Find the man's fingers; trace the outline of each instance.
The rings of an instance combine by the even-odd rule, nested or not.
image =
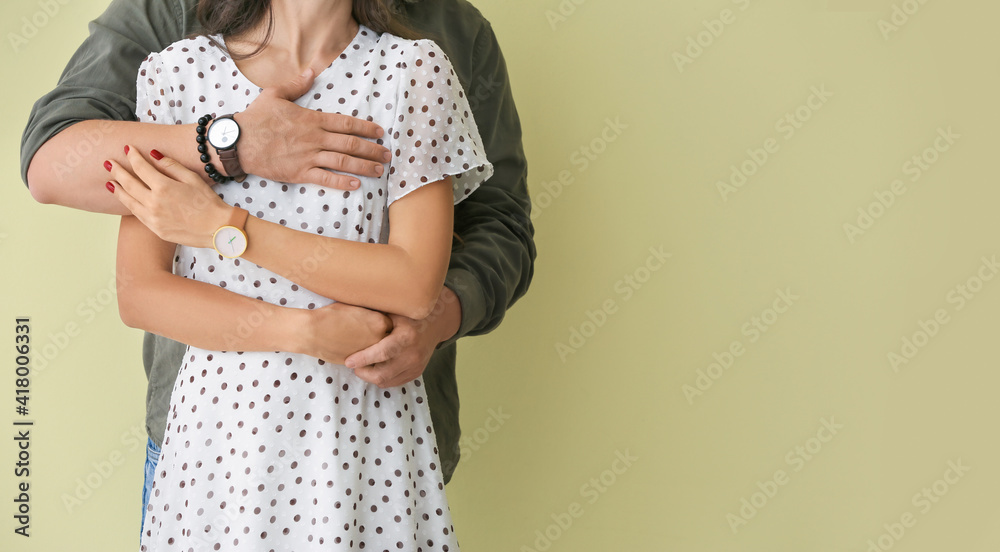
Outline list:
[[[375,385],[381,388],[393,387],[407,382],[406,378],[401,378],[399,373],[391,363],[375,366],[367,366],[355,369],[354,374],[362,380]]]
[[[374,366],[366,366],[354,370],[354,374],[364,381],[374,384],[381,388],[397,387],[409,383],[422,375],[422,370],[408,369],[399,362],[393,360]]]
[[[334,170],[352,175],[375,177],[381,176],[385,169],[383,164],[346,155],[342,153],[327,151],[323,151],[316,155],[315,165],[320,167]]]
[[[388,162],[391,158],[389,150],[383,146],[357,136],[327,132],[323,132],[322,150],[341,153],[352,157],[370,161],[380,165]]]
[[[366,382],[371,383],[380,387],[385,384],[385,379],[381,372],[373,367],[367,366],[354,369],[354,374],[360,379]]]
[[[356,177],[341,175],[316,167],[314,167],[303,173],[303,182],[313,183],[324,187],[348,191],[357,189],[360,184]]]
[[[320,120],[320,127],[328,132],[340,134],[350,135],[374,139],[381,138],[384,133],[382,127],[375,123],[346,115],[334,113],[324,113],[316,113]]]
[[[345,366],[352,369],[370,366],[389,360],[389,347],[385,345],[392,337],[387,337],[367,348],[357,352],[351,355],[345,359]]]
[[[308,68],[304,73],[284,84],[271,89],[276,96],[290,101],[294,101],[306,93],[312,86],[315,76],[312,69]]]

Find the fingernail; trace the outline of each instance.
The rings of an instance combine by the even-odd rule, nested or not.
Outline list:
[[[163,155],[155,149],[152,149],[150,152],[151,157],[152,157],[156,160],[161,160],[163,157]]]
[[[391,157],[391,152],[387,151],[382,156],[384,161],[387,161],[385,162],[391,161],[392,155]]]
[[[360,184],[361,183],[357,180],[352,180],[350,183],[352,188],[358,188]]]
[[[129,152],[129,146],[125,144],[124,149],[125,154],[128,154]]]
[[[107,188],[109,192],[113,193],[115,192],[115,188],[113,184],[110,181],[106,183],[106,188]]]
[[[104,163],[104,168],[109,172],[113,171],[112,170],[112,165],[110,161],[106,160]]]
[[[382,175],[384,171],[384,167],[381,165],[376,165],[375,170],[375,171],[378,176],[381,176]]]

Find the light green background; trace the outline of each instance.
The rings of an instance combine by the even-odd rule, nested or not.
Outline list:
[[[492,335],[461,340],[459,357],[465,454],[448,491],[457,531],[465,551],[868,551],[874,540],[897,551],[995,551],[1000,543],[997,373],[1000,285],[980,261],[1000,253],[996,157],[1000,68],[999,5],[981,0],[836,0],[664,1],[478,0],[504,47],[525,133],[539,254],[532,288]],[[136,549],[143,450],[128,434],[142,431],[144,389],[139,332],[123,327],[110,297],[117,220],[34,203],[18,180],[18,142],[32,102],[51,87],[104,0],[71,0],[16,52],[9,38],[42,9],[35,0],[10,0],[2,8],[4,82],[0,163],[7,182],[0,189],[0,342],[13,344],[13,317],[31,315],[36,347],[57,347],[60,353],[32,378],[32,538],[13,537],[13,440],[0,439],[0,550],[24,551]],[[897,372],[888,359],[941,308],[948,319]],[[770,138],[773,151],[741,188],[723,198],[716,187]],[[15,420],[11,347],[4,344],[0,377],[0,425]],[[939,129],[959,135],[917,175],[905,164],[934,146]],[[850,241],[843,225],[857,222],[860,207],[879,215],[863,235]],[[89,478],[100,483],[81,504],[69,510],[62,501]],[[680,70],[674,55],[688,48],[690,38],[708,45]],[[734,344],[745,352],[719,373],[709,366]],[[884,34],[878,21],[891,21],[894,5],[914,12]],[[790,138],[778,120],[797,112],[806,120]],[[770,312],[778,290],[798,297],[783,313]],[[651,247],[671,256],[655,271],[644,269]],[[744,498],[760,507],[734,529]],[[99,467],[115,454],[124,461],[105,477]],[[833,96],[808,108],[813,87]],[[871,207],[877,192],[894,200],[889,208]],[[683,386],[700,384],[706,388],[689,402]],[[753,334],[754,316],[768,321],[766,333]],[[61,343],[66,325],[77,324],[80,334]],[[959,285],[979,290],[961,304]],[[699,370],[715,374],[710,387],[699,381]],[[580,345],[561,359],[559,344]],[[824,420],[842,426],[835,434],[823,430]],[[570,342],[574,327],[590,336]],[[969,470],[949,473],[949,462]]]

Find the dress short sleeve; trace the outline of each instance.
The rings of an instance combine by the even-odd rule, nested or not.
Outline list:
[[[160,54],[152,52],[140,65],[136,86],[137,97],[136,108],[137,119],[141,122],[153,122],[163,124],[174,124],[178,123],[172,109],[177,103],[170,98],[174,95],[174,89],[168,71]]]
[[[488,160],[466,95],[445,53],[431,39],[404,43],[397,97],[397,116],[393,128],[394,149],[388,177],[388,205],[424,184],[441,180],[448,176],[453,176],[454,203],[458,204],[493,174],[493,166]]]

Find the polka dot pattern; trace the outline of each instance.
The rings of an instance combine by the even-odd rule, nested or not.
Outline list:
[[[446,176],[454,176],[453,183],[456,204],[492,175],[493,168],[486,159],[484,149],[464,91],[447,57],[433,41],[423,40],[401,46],[401,55],[409,60],[400,62],[403,74],[396,97],[397,117],[390,134],[394,144],[392,165],[389,170],[388,205],[425,183],[440,180]],[[386,108],[391,109],[393,104],[387,103]]]
[[[345,367],[298,354],[212,351],[189,347],[173,389],[162,451],[147,511],[140,549],[161,551],[216,550],[361,550],[458,551],[439,464],[435,438],[422,379],[385,391],[362,381]],[[361,189],[346,192],[309,184],[288,184],[250,175],[244,182],[219,184],[213,188],[227,203],[245,208],[253,215],[300,231],[349,240],[385,243],[388,237],[387,212],[391,203],[424,184],[453,174],[456,204],[492,174],[463,90],[443,52],[431,41],[409,41],[362,27],[349,48],[315,79],[313,88],[295,102],[307,108],[368,118],[387,130],[383,142],[395,154],[382,178],[361,177]],[[200,36],[178,42],[142,62],[137,82],[139,120],[186,125],[207,112],[217,115],[243,110],[261,92],[212,41]],[[332,302],[246,260],[221,258],[214,250],[178,246],[174,261],[174,273],[286,307],[314,309]],[[302,270],[320,259],[304,259]]]

